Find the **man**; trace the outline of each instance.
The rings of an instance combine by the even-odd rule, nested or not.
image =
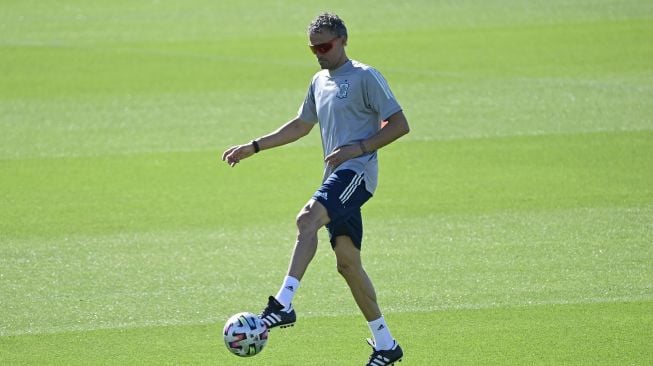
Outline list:
[[[232,166],[260,151],[290,143],[308,134],[317,122],[320,126],[324,154],[325,171],[322,185],[297,215],[298,235],[287,274],[276,296],[269,296],[268,304],[260,316],[268,328],[292,326],[296,320],[292,300],[303,276],[317,249],[317,231],[326,225],[337,262],[337,269],[346,281],[357,304],[368,322],[373,338],[367,342],[374,348],[368,364],[375,366],[390,365],[402,358],[403,351],[391,334],[378,305],[374,288],[362,265],[360,253],[363,234],[361,207],[373,194],[377,184],[378,169],[377,151],[410,131],[408,122],[384,78],[374,68],[349,59],[346,54],[347,30],[343,22],[336,14],[324,13],[313,20],[308,29],[309,45],[322,69],[314,76],[298,115],[275,131],[245,144],[232,147],[223,153],[222,160]],[[387,121],[382,129],[382,121]]]

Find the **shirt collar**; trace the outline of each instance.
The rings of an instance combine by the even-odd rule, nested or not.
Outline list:
[[[351,59],[348,59],[345,63],[338,68],[337,69],[328,71],[329,72],[329,76],[332,77],[337,76],[346,72],[352,69],[353,68],[353,64]]]

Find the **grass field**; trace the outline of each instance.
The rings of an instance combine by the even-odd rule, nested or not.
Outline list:
[[[295,233],[294,216],[321,182],[321,147],[317,131],[295,144],[262,153],[232,169],[218,159],[224,149],[271,131],[295,115],[317,65],[306,45],[305,26],[319,11],[332,10],[344,17],[349,29],[348,56],[377,67],[389,81],[412,126],[411,134],[380,152],[381,176],[376,196],[365,207],[364,261],[389,324],[405,351],[404,365],[653,365],[653,23],[652,1],[499,1],[250,1],[72,1],[49,2],[4,0],[0,15],[0,365],[125,365],[362,365],[368,358],[368,330],[336,268],[326,233],[294,303],[300,319],[293,329],[272,331],[267,347],[257,358],[239,359],[225,350],[220,333],[225,319],[239,311],[258,312],[284,276]]]

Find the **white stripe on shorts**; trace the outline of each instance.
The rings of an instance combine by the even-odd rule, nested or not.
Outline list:
[[[339,198],[342,204],[345,204],[351,197],[357,188],[361,183],[363,178],[363,175],[356,175],[345,189],[341,195],[340,194]]]

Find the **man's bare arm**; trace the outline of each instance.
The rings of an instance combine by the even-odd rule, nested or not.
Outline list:
[[[226,150],[222,156],[222,160],[227,162],[230,166],[234,166],[242,160],[249,157],[255,153],[255,143],[261,151],[284,145],[295,141],[302,137],[306,136],[315,124],[305,122],[298,118],[294,118],[273,132],[257,139],[252,142],[246,144],[234,146]]]

